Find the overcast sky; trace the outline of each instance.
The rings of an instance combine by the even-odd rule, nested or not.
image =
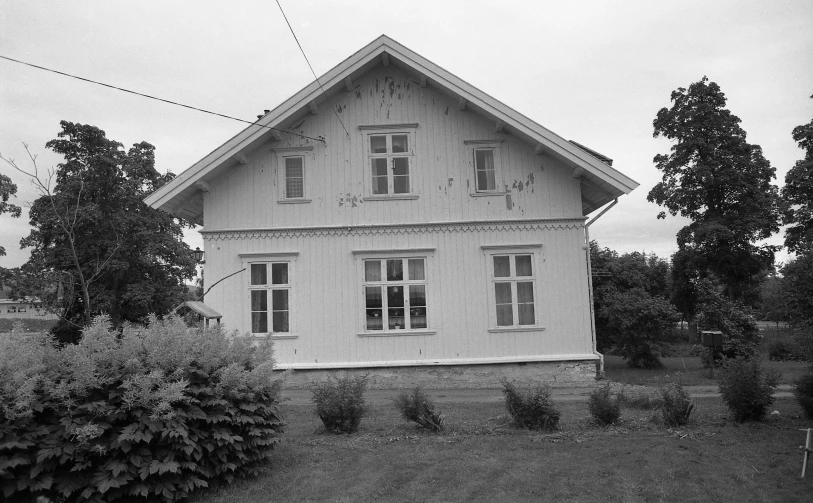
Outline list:
[[[777,172],[777,185],[802,154],[790,136],[793,127],[811,121],[813,108],[813,0],[651,1],[416,1],[404,2],[279,0],[315,70],[319,76],[383,33],[565,138],[575,140],[614,159],[614,167],[642,184],[591,227],[591,237],[620,252],[645,251],[667,257],[676,250],[675,232],[686,223],[677,218],[655,220],[660,208],[645,201],[648,191],[661,178],[651,158],[670,149],[668,141],[652,139],[652,122],[659,108],[670,106],[670,92],[707,76],[719,84],[752,143],[759,144]],[[314,80],[274,1],[186,2],[0,1],[0,51],[2,55],[252,121],[264,109],[272,109]],[[28,143],[42,168],[55,166],[61,159],[44,147],[60,131],[59,120],[95,125],[126,147],[144,140],[156,146],[157,169],[180,173],[244,128],[241,124],[0,60],[0,153],[30,167],[21,143]],[[20,220],[0,215],[0,241],[9,255],[0,259],[0,266],[19,266],[29,254],[19,249],[18,240],[28,233],[27,212]],[[0,170],[19,184],[18,205],[37,197],[29,182],[3,164]],[[194,230],[187,237],[192,248],[203,244]],[[770,241],[780,245],[781,235]]]

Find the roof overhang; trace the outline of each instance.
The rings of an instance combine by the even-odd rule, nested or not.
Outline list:
[[[386,36],[382,35],[269,112],[165,185],[145,198],[145,202],[151,206],[202,225],[203,221],[202,193],[208,191],[209,183],[225,170],[238,164],[245,164],[246,156],[268,142],[281,139],[289,128],[338,93],[352,91],[353,81],[379,64],[392,66],[413,77],[417,83],[452,97],[468,110],[494,122],[496,129],[521,139],[533,147],[537,154],[551,156],[573,171],[573,176],[581,179],[583,211],[586,215],[610,201],[633,190],[639,184],[604,162],[607,158],[587,148],[568,141]]]

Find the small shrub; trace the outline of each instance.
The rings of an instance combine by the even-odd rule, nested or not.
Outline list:
[[[590,413],[597,423],[603,426],[614,424],[619,421],[621,414],[620,398],[611,396],[609,384],[597,388],[590,393],[588,402]]]
[[[440,432],[443,428],[444,419],[441,413],[435,411],[433,402],[427,396],[419,385],[410,393],[405,391],[399,394],[394,401],[396,407],[400,412],[403,418],[409,421],[413,421],[423,428],[436,432]]]
[[[503,378],[502,383],[506,407],[515,425],[521,428],[539,430],[553,430],[557,428],[561,414],[554,406],[551,396],[550,388],[545,384],[528,383],[527,385],[521,385]]]
[[[351,376],[344,373],[337,376],[329,376],[327,381],[317,384],[312,388],[313,400],[316,405],[316,412],[323,423],[326,430],[337,433],[352,433],[356,431],[366,411],[364,395],[368,381],[369,375]]]
[[[804,361],[806,357],[801,346],[795,342],[779,340],[771,343],[768,346],[768,355],[770,360],[777,361]]]
[[[777,387],[779,380],[779,374],[774,371],[764,372],[758,360],[736,359],[728,361],[723,370],[719,387],[723,400],[731,411],[736,421],[741,422],[752,420],[760,420],[765,417],[769,408],[773,403],[773,390]]]
[[[798,403],[799,403],[808,419],[813,420],[813,366],[807,374],[801,376],[795,381],[793,391]]]
[[[691,399],[689,394],[680,383],[674,383],[661,388],[662,406],[662,416],[665,424],[669,426],[685,426],[690,420],[695,410],[695,403]]]

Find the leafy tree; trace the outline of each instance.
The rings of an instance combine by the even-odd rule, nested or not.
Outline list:
[[[783,223],[792,225],[786,229],[785,246],[790,250],[798,253],[805,252],[810,253],[813,248],[813,120],[808,124],[797,126],[792,133],[793,138],[805,152],[804,159],[797,161],[796,165],[786,174],[782,195],[788,205],[783,217]]]
[[[9,202],[10,198],[16,195],[17,191],[17,187],[7,175],[0,174],[0,214],[9,213],[14,218],[19,218],[21,214],[21,207],[13,204]],[[4,247],[0,245],[0,256],[5,256],[6,252]]]
[[[143,197],[172,180],[173,174],[161,175],[154,167],[154,146],[142,141],[125,151],[120,143],[107,138],[104,131],[93,126],[61,121],[62,131],[45,146],[64,156],[65,161],[45,177],[38,172],[35,156],[31,156],[33,171],[24,171],[8,158],[8,163],[31,178],[40,191],[40,197],[31,204],[30,223],[34,228],[21,244],[32,249],[31,258],[21,269],[31,288],[38,284],[40,292],[51,293],[48,298],[63,317],[55,330],[61,340],[77,340],[80,328],[101,313],[107,313],[114,324],[144,321],[150,313],[166,313],[187,292],[183,279],[194,277],[195,263],[189,248],[182,240],[182,229],[191,224],[149,207],[143,201]]]
[[[647,256],[636,252],[619,256],[617,252],[606,248],[602,250],[594,240],[591,244],[591,262],[593,269],[594,302],[596,321],[597,344],[600,351],[611,351],[624,357],[630,366],[644,368],[659,368],[661,364],[656,354],[659,345],[668,337],[679,318],[678,313],[670,303],[668,283],[669,267],[666,262],[654,255]]]
[[[787,305],[787,317],[790,322],[797,325],[806,324],[809,329],[813,329],[813,251],[797,255],[795,259],[789,260],[780,270],[782,277],[781,290]]]
[[[722,282],[730,300],[740,299],[746,290],[755,288],[755,276],[772,267],[776,246],[755,244],[778,230],[781,206],[778,188],[770,183],[776,172],[763,156],[761,147],[746,142],[746,133],[739,125],[741,121],[725,108],[726,99],[718,85],[704,77],[687,88],[679,88],[671,94],[672,108],[661,108],[653,124],[655,137],[664,137],[674,142],[669,155],[658,154],[654,159],[657,169],[663,173],[663,178],[647,195],[648,200],[663,206],[673,215],[679,214],[690,219],[691,223],[678,232],[677,238],[681,259],[683,273],[692,269],[698,270],[701,274],[712,273]],[[667,212],[661,212],[657,218],[665,218]]]

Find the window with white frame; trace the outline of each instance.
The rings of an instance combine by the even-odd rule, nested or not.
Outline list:
[[[519,253],[494,253],[490,255],[490,271],[491,291],[489,296],[493,305],[491,306],[496,328],[534,326],[538,323],[535,305],[535,286],[536,280],[534,258],[534,254],[529,252]]]
[[[475,178],[476,192],[491,192],[496,191],[495,152],[495,148],[476,148],[472,150],[474,154]]]
[[[371,133],[367,136],[368,144],[369,165],[371,180],[371,194],[377,196],[411,194],[410,171],[413,153],[412,148],[412,135],[407,132],[394,132],[392,133]]]
[[[367,259],[363,260],[363,287],[365,331],[423,330],[428,329],[427,306],[427,280],[426,257]]]
[[[286,261],[275,261],[271,262],[253,262],[249,264],[250,276],[249,286],[251,321],[251,332],[255,334],[285,334],[290,333],[290,299],[291,295],[290,262]]]
[[[284,163],[284,185],[283,198],[288,199],[300,199],[305,197],[305,175],[304,156],[289,156],[283,157]]]

